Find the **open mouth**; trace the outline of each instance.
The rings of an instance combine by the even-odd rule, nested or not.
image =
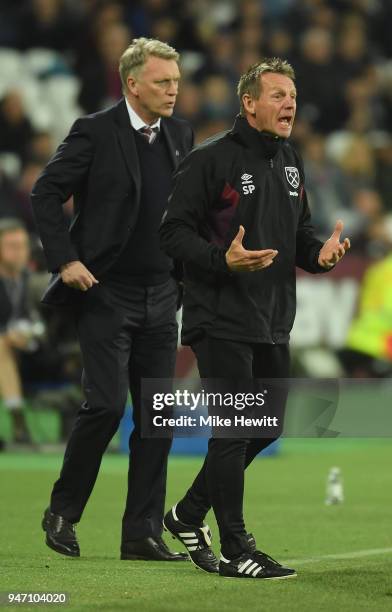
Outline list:
[[[278,119],[279,124],[283,127],[290,127],[292,123],[292,117],[290,116],[283,116]]]

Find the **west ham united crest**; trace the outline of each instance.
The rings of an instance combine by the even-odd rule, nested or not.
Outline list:
[[[286,178],[289,184],[295,189],[299,187],[300,181],[299,172],[297,168],[295,167],[285,167],[285,170]]]

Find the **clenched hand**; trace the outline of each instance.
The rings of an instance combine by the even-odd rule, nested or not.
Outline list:
[[[72,261],[60,267],[60,272],[62,280],[67,286],[77,290],[86,291],[91,288],[94,284],[98,284],[99,282],[90,271],[86,268],[82,262],[78,261]]]

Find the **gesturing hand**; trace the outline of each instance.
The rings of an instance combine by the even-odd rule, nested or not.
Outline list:
[[[341,234],[343,230],[343,222],[339,219],[336,223],[334,231],[329,239],[324,244],[319,253],[318,261],[319,265],[327,269],[334,265],[345,255],[346,251],[350,249],[350,240],[346,237],[342,244],[340,241]]]
[[[84,265],[81,261],[72,261],[60,267],[60,272],[62,280],[67,286],[77,290],[86,291],[99,282],[93,275]]]
[[[237,234],[231,244],[225,255],[227,264],[230,270],[234,272],[241,271],[257,271],[267,267],[272,264],[274,259],[278,252],[279,251],[271,249],[250,251],[245,249],[242,244],[242,241],[245,234],[245,228],[241,225]]]

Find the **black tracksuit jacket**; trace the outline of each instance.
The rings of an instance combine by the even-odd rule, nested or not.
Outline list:
[[[216,337],[247,342],[277,344],[288,342],[296,311],[296,265],[311,273],[324,271],[317,262],[322,243],[315,238],[305,191],[303,166],[297,153],[288,141],[259,132],[250,126],[246,119],[238,116],[232,130],[214,136],[195,148],[183,161],[176,172],[173,192],[160,231],[162,248],[172,257],[184,261],[184,289],[182,343],[190,345],[205,334]],[[250,250],[277,249],[278,253],[272,265],[257,272],[230,272],[224,256],[241,224],[245,229],[243,247]]]

